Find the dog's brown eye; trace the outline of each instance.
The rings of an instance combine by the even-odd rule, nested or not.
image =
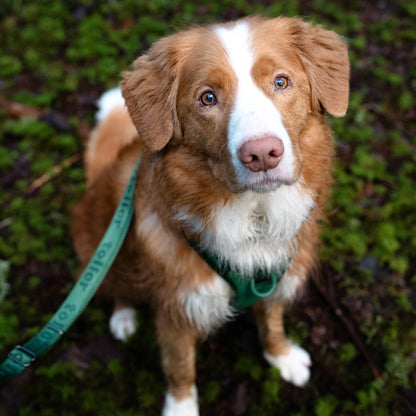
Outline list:
[[[206,92],[200,97],[200,99],[201,103],[205,106],[212,106],[216,104],[217,103],[217,99],[214,93],[210,91]]]
[[[281,90],[282,89],[286,89],[289,85],[289,80],[287,77],[283,76],[278,76],[277,78],[276,76],[274,83],[276,88]]]

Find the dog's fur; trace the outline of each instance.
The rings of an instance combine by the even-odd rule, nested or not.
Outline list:
[[[132,72],[125,72],[121,87],[128,113],[116,89],[101,99],[99,121],[86,151],[87,192],[74,209],[73,235],[76,251],[85,267],[109,222],[138,158],[142,157],[135,197],[135,219],[123,247],[101,288],[101,292],[115,298],[115,310],[110,322],[112,333],[122,341],[135,331],[134,303],[147,301],[153,307],[163,366],[168,384],[164,415],[196,416],[198,412],[194,362],[196,341],[235,315],[231,287],[203,261],[191,244],[215,254],[237,271],[249,275],[259,268],[265,270],[289,266],[274,294],[253,306],[267,361],[280,369],[283,378],[301,387],[309,378],[310,355],[286,339],[282,319],[284,305],[295,297],[315,263],[314,252],[318,243],[319,226],[331,179],[333,145],[330,131],[323,114],[323,108],[335,117],[344,116],[348,103],[349,64],[346,45],[336,34],[298,19],[254,17],[227,24],[191,28],[156,42],[147,53],[136,60]],[[245,159],[253,147],[264,163],[259,166],[257,156]]]

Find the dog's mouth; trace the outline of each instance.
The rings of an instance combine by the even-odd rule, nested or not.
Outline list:
[[[246,170],[243,175],[238,175],[241,192],[248,191],[248,190],[253,191],[257,193],[266,193],[271,192],[277,189],[283,185],[292,185],[296,182],[296,178],[293,174],[289,174],[283,171],[277,167],[276,169],[265,171],[253,172]]]
[[[262,172],[260,173],[252,174],[248,175],[247,179],[245,183],[241,184],[243,190],[250,190],[259,193],[266,193],[271,192],[277,189],[283,185],[289,185],[293,184],[293,180],[289,180],[288,178],[279,178],[274,175],[267,172]]]
[[[251,191],[262,194],[274,191],[284,185],[292,185],[297,182],[299,174],[289,169],[279,166],[272,170],[255,172],[251,171],[240,164],[235,164],[232,169],[228,171],[228,175],[224,176],[223,171],[217,172],[218,164],[213,163],[210,159],[210,167],[214,176],[225,184],[231,193],[240,193],[248,191]]]

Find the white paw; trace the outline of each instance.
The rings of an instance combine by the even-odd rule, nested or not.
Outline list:
[[[197,391],[194,385],[191,390],[191,397],[186,398],[178,401],[167,391],[162,416],[199,416],[199,412],[197,398]]]
[[[288,355],[272,356],[266,353],[264,355],[266,360],[273,366],[279,369],[282,378],[287,381],[299,387],[305,386],[310,377],[310,372],[309,368],[311,365],[311,359],[307,351],[296,345],[292,345]]]
[[[115,338],[122,341],[126,341],[129,336],[135,333],[136,329],[137,329],[136,312],[133,308],[125,308],[115,311],[112,316],[109,323],[111,332],[114,337]]]

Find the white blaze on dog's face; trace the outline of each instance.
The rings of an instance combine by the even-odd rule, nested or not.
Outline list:
[[[232,28],[219,28],[215,30],[225,48],[227,58],[238,79],[236,94],[228,125],[228,147],[239,184],[243,188],[252,188],[256,190],[266,190],[275,188],[279,183],[291,183],[295,177],[294,157],[292,144],[288,133],[282,122],[282,117],[272,98],[266,94],[255,82],[252,71],[255,58],[252,35],[249,25],[245,22],[239,24]],[[276,74],[276,81],[271,74],[269,87],[271,92],[278,88],[272,82],[279,82],[281,87],[290,88],[289,81],[286,74]],[[251,146],[246,164],[242,161],[241,150],[247,145]],[[269,166],[261,166],[261,161],[256,159],[264,158],[270,156]],[[259,165],[250,166],[250,158]],[[274,155],[268,155],[274,151],[282,153]],[[276,163],[272,162],[275,157]],[[280,160],[276,159],[280,156]]]

